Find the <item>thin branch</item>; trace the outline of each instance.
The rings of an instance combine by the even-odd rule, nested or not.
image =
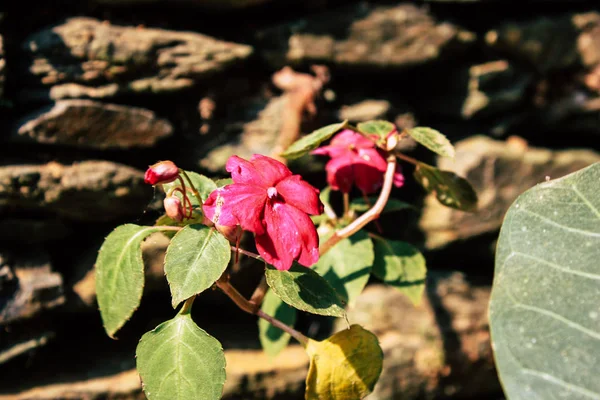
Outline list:
[[[157,226],[153,226],[153,228],[156,228],[160,230],[169,231],[179,231],[183,229],[182,227],[176,226],[158,225]]]
[[[234,251],[236,251],[247,256],[255,259],[259,261],[266,262],[261,256],[257,254],[240,248],[235,246],[231,246],[231,250]]]
[[[200,206],[202,206],[203,202],[200,195],[198,191],[195,187],[192,181],[189,177],[185,170],[181,169],[180,168],[180,172],[185,178],[188,182],[192,191],[192,192],[196,198]],[[185,188],[185,185],[182,180],[183,187]]]
[[[196,296],[194,295],[186,300],[181,309],[179,312],[179,314],[184,315],[191,313],[192,306]]]
[[[216,285],[242,310],[250,314],[256,315],[272,324],[274,326],[289,334],[305,346],[308,342],[308,338],[299,332],[279,320],[264,313],[257,305],[250,302],[233,287],[229,282],[227,277],[223,277],[216,282]]]
[[[400,159],[408,162],[417,166],[421,163],[417,160],[402,153],[398,152],[394,152],[394,155]]]
[[[262,304],[264,297],[266,294],[268,289],[268,285],[266,281],[266,277],[264,274],[259,284],[253,293],[249,301],[254,304],[258,306]]]
[[[393,184],[394,175],[396,171],[396,165],[397,163],[395,155],[389,155],[387,159],[387,168],[385,173],[383,186],[379,196],[374,206],[355,220],[352,223],[340,230],[335,232],[325,243],[320,246],[319,252],[321,256],[331,249],[336,244],[341,240],[352,235],[362,228],[371,221],[379,217],[385,206],[389,198]]]

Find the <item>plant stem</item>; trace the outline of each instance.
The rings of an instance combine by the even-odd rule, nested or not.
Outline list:
[[[384,181],[382,189],[376,202],[373,207],[359,217],[350,224],[342,229],[336,232],[324,243],[320,246],[319,251],[321,256],[331,249],[336,244],[341,240],[355,233],[371,221],[379,217],[385,206],[389,198],[391,191],[397,162],[395,155],[389,155],[387,158],[387,168],[384,177]]]
[[[190,314],[194,300],[195,300],[196,296],[194,295],[186,300],[183,305],[180,311],[179,310],[179,314],[184,315]]]
[[[416,166],[417,166],[421,163],[419,161],[411,157],[407,156],[402,153],[398,152],[395,152],[394,155],[400,159],[406,161],[415,165]]]
[[[301,344],[306,345],[309,339],[299,332],[282,322],[273,317],[269,316],[259,309],[259,305],[255,304],[248,300],[235,289],[230,283],[227,277],[224,276],[216,282],[216,285],[242,310],[250,314],[256,315],[261,318],[266,320],[274,326],[279,328],[293,337],[301,343]]]
[[[153,226],[153,228],[155,228],[166,231],[179,231],[183,229],[182,227],[176,226],[171,226],[162,225],[158,226]]]
[[[266,262],[261,256],[257,254],[240,248],[235,246],[231,246],[231,250],[234,251],[236,251],[247,256],[255,259],[259,261]]]
[[[249,301],[259,306],[262,304],[264,297],[266,294],[268,289],[268,285],[266,281],[266,277],[264,274],[259,284],[253,293]]]
[[[349,212],[350,207],[349,206],[350,203],[349,198],[349,193],[343,193],[343,205],[344,209],[343,213],[344,217],[347,217]]]
[[[193,183],[185,170],[179,169],[180,172],[185,178],[188,182],[192,191],[198,202],[200,207],[202,207],[203,202],[198,191],[195,187]]]

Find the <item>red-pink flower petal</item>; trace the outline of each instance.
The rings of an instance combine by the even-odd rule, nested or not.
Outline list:
[[[203,210],[206,216],[216,224],[228,226],[234,226],[238,224],[245,230],[260,234],[264,233],[264,228],[262,224],[264,210],[267,197],[266,190],[258,186],[247,184],[231,184],[213,191],[203,206]]]
[[[354,179],[354,172],[352,166],[352,158],[345,158],[332,158],[326,165],[327,181],[333,190],[338,190],[344,193],[350,193]]]
[[[270,186],[269,182],[266,182],[263,176],[254,164],[237,156],[233,155],[228,160],[226,164],[226,170],[231,173],[232,179],[236,184],[244,184],[260,186],[266,189]]]
[[[318,261],[318,236],[314,225],[307,214],[287,204],[281,203],[276,203],[271,206],[267,205],[265,209],[265,221],[267,228],[264,234],[255,236],[257,249],[260,255],[270,264],[281,270],[288,270],[296,258],[301,265],[310,266]]]
[[[293,175],[279,182],[275,187],[279,195],[286,203],[306,213],[314,215],[320,215],[323,211],[323,205],[320,200],[318,195],[319,191],[311,185],[302,179],[300,175]]]
[[[335,147],[348,148],[352,147],[357,149],[362,148],[375,148],[375,143],[362,135],[351,130],[346,129],[342,131],[335,136],[330,143],[331,147]]]
[[[251,158],[250,161],[263,176],[264,180],[268,185],[269,187],[274,186],[283,179],[292,175],[292,173],[286,165],[272,158],[258,154],[254,154]]]
[[[405,180],[401,170],[401,167],[398,163],[397,165],[393,180],[393,184],[397,187],[399,187],[403,186]]]

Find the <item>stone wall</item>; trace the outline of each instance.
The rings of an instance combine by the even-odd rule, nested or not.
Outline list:
[[[143,244],[148,283],[141,309],[113,342],[105,336],[95,302],[93,264],[102,240],[118,223],[150,224],[159,214],[161,195],[143,183],[143,169],[159,159],[171,159],[184,168],[221,176],[228,155],[273,154],[300,133],[344,119],[356,122],[381,117],[405,128],[416,124],[436,127],[457,145],[456,161],[439,160],[440,165],[470,179],[480,196],[479,210],[473,214],[443,208],[410,182],[393,195],[423,205],[422,213],[399,213],[381,224],[389,234],[418,244],[426,254],[431,272],[426,303],[416,311],[394,293],[373,283],[349,316],[377,332],[386,354],[385,369],[372,399],[494,396],[500,393],[492,362],[486,313],[493,266],[493,247],[505,210],[521,192],[549,177],[556,178],[600,160],[600,9],[594,1],[522,2],[518,8],[499,1],[418,1],[260,0],[105,0],[85,1],[63,0],[54,2],[26,1],[27,7],[0,9],[0,375],[0,399],[107,398],[142,398],[133,352],[141,334],[173,315],[161,266],[167,239],[155,234]],[[275,362],[260,354],[255,320],[239,312],[218,292],[207,292],[198,300],[194,318],[224,344],[229,362],[225,398],[300,398],[307,364],[300,348],[291,345]],[[289,165],[317,185],[324,185],[323,160],[312,158]],[[337,328],[331,322],[304,316],[298,327],[318,336]],[[256,284],[260,268],[247,264],[233,279],[245,290]],[[411,156],[436,162],[423,148],[408,147]],[[286,65],[302,74],[292,74]]]

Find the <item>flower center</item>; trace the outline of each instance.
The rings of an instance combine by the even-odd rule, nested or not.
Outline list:
[[[278,195],[277,189],[274,187],[269,187],[267,190],[267,194],[269,198],[270,199],[272,200],[276,198]]]

